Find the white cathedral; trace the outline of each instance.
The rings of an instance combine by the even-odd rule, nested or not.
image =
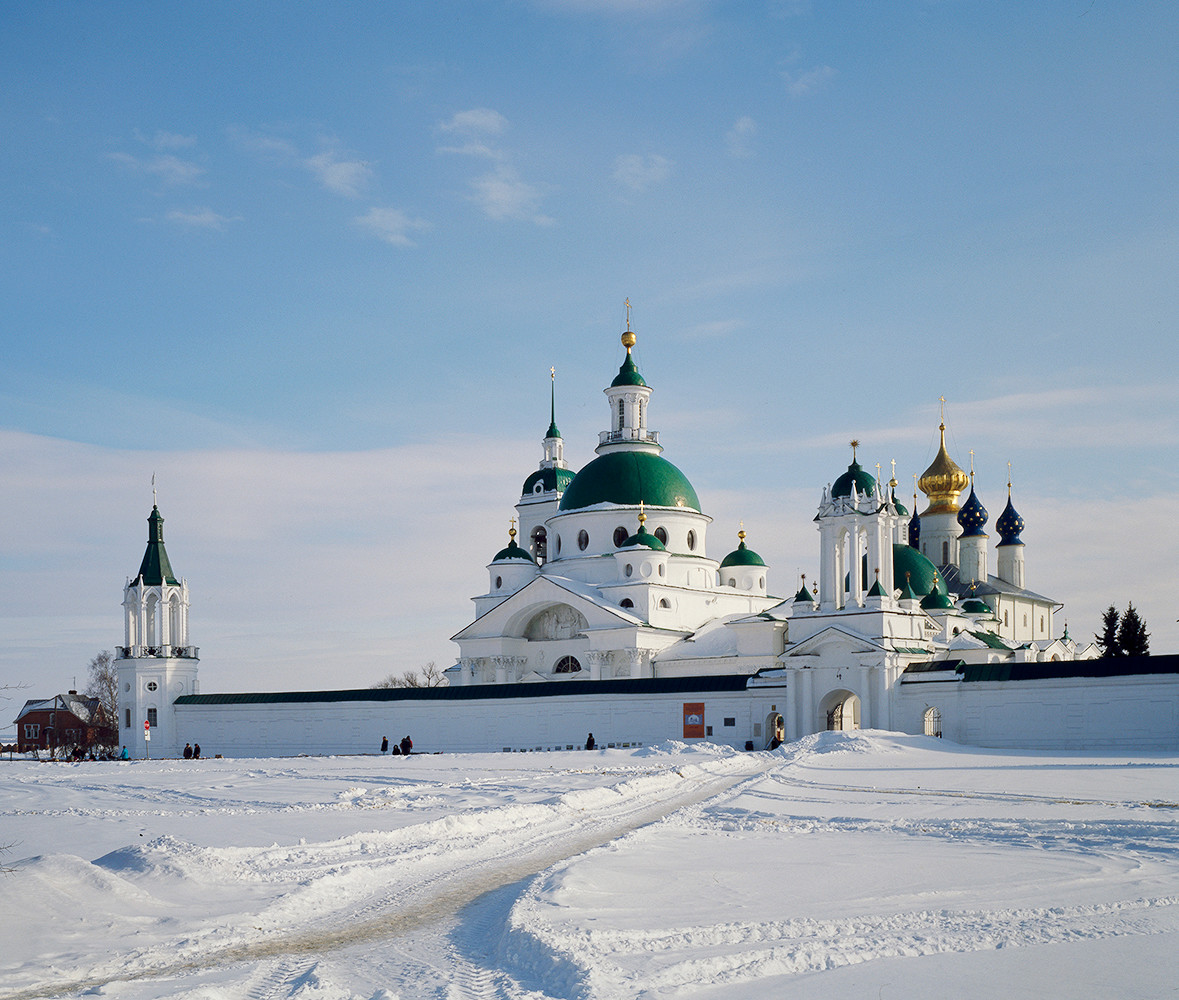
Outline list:
[[[600,433],[595,458],[575,474],[566,463],[553,400],[540,465],[524,482],[508,544],[489,562],[487,592],[474,598],[475,619],[453,637],[461,652],[444,688],[202,695],[198,690],[196,649],[188,644],[188,584],[176,581],[163,546],[162,518],[153,507],[144,562],[124,590],[126,644],[119,650],[122,741],[144,754],[143,721],[161,729],[151,752],[191,741],[228,753],[355,752],[371,749],[384,730],[413,731],[416,746],[440,750],[535,750],[574,747],[592,730],[600,746],[635,746],[667,739],[704,739],[757,750],[825,729],[875,728],[924,733],[985,746],[1179,746],[1179,666],[1168,656],[1147,664],[1098,660],[1096,650],[1055,631],[1054,611],[1062,605],[1025,587],[1023,522],[1010,497],[995,525],[1000,540],[991,554],[987,514],[968,476],[946,452],[944,417],[939,452],[917,483],[929,503],[920,515],[897,502],[895,476],[883,484],[855,461],[820,494],[816,517],[820,549],[820,578],[786,599],[770,596],[767,566],[738,531],[738,546],[718,560],[708,555],[709,518],[686,476],[663,456],[659,434],[648,425],[651,390],[631,356],[637,338],[627,325],[622,365],[605,392],[610,426]]]

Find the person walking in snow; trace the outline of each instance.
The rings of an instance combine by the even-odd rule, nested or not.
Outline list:
[[[193,747],[192,758],[195,759],[200,759],[200,747],[199,743],[195,743]]]
[[[192,759],[193,753],[192,745],[187,742],[183,752],[184,759],[188,760]]]
[[[413,745],[411,738],[407,735],[401,740],[400,744],[401,754],[404,756],[408,756],[411,754]]]
[[[591,731],[588,735],[585,745],[585,750],[592,750],[596,749],[596,742],[594,736]]]
[[[383,736],[380,749],[382,754],[387,754],[389,745],[387,736]]]

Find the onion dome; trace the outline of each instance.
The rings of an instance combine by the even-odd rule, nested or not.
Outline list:
[[[916,503],[915,505],[914,512],[908,524],[908,546],[915,550],[919,550],[920,544],[920,518],[916,511]]]
[[[904,580],[908,577],[916,599],[927,593],[935,586],[942,595],[946,593],[945,584],[933,563],[916,549],[904,544],[893,544],[893,555],[894,580]]]
[[[972,615],[976,614],[992,616],[994,611],[983,601],[977,598],[970,598],[963,602],[961,606],[961,611],[965,614]]]
[[[877,481],[856,462],[856,449],[859,444],[858,440],[852,440],[851,445],[853,452],[852,461],[847,470],[836,479],[832,487],[832,498],[851,496],[853,485],[859,495],[873,492]]]
[[[923,610],[946,610],[953,609],[954,605],[945,591],[944,586],[939,590],[938,584],[940,580],[936,580],[926,597],[921,600],[920,605]]]
[[[682,507],[700,511],[700,505],[694,488],[678,468],[659,455],[637,451],[616,451],[601,455],[586,465],[569,484],[558,507],[562,511],[586,508],[601,503],[611,503],[626,506],[637,506],[641,503],[658,507]]]
[[[895,479],[892,479],[889,484],[890,490],[890,500],[896,514],[902,516],[909,516],[909,511],[905,506],[897,500],[895,489],[897,483]]]
[[[802,585],[794,598],[794,603],[814,603],[815,599],[807,587],[805,581],[805,573],[802,578]]]
[[[961,537],[975,537],[985,535],[984,527],[988,519],[988,513],[982,503],[978,499],[974,490],[972,477],[970,496],[958,513],[957,520],[963,531]]]
[[[945,425],[943,421],[940,425],[940,444],[938,453],[929,467],[921,476],[918,483],[920,490],[929,497],[929,506],[925,514],[954,513],[958,511],[957,498],[969,483],[967,475],[949,456],[945,446]]]
[[[721,569],[732,566],[753,566],[766,567],[765,562],[758,554],[747,548],[745,541],[746,533],[743,529],[738,531],[739,547],[724,557],[720,564]]]
[[[616,387],[629,385],[640,386],[646,386],[647,384],[639,372],[631,354],[631,350],[637,339],[635,335],[629,328],[629,323],[628,328],[621,336],[621,343],[626,347],[627,353],[618,374],[611,383],[611,387]]]
[[[518,545],[515,540],[517,532],[514,526],[509,529],[510,540],[508,546],[498,552],[492,560],[493,563],[498,562],[514,560],[522,560],[532,563],[536,562],[529,553]]]
[[[1010,545],[1023,544],[1020,534],[1025,526],[1024,519],[1018,514],[1013,505],[1010,492],[1011,486],[1009,481],[1008,486],[1009,493],[1007,505],[1002,513],[996,521],[996,527],[1001,537],[1000,545]]]
[[[665,545],[656,537],[646,531],[645,526],[646,516],[640,504],[639,527],[636,533],[626,538],[618,548],[622,549],[644,547],[656,551],[666,551]]]
[[[164,520],[155,504],[148,519],[149,529],[149,537],[146,550],[134,580],[141,580],[145,586],[178,585],[165,549],[162,528]]]

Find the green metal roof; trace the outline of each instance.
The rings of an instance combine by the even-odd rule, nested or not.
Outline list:
[[[628,349],[625,360],[621,366],[618,374],[611,383],[611,387],[628,386],[646,386],[647,384],[639,372]]]
[[[604,680],[566,683],[475,684],[411,689],[390,689],[372,688],[341,690],[204,694],[179,696],[174,703],[179,706],[284,703],[293,704],[418,701],[443,702],[488,699],[536,698],[623,694],[676,693],[701,693],[746,690],[751,675],[732,675]]]
[[[559,506],[560,511],[581,509],[603,503],[611,503],[628,506],[681,507],[699,511],[700,505],[695,490],[681,471],[659,455],[637,451],[615,451],[599,456],[583,468],[566,488]]]
[[[876,479],[868,473],[853,459],[846,472],[838,477],[832,487],[832,497],[841,497],[850,496],[853,483],[859,494],[870,493],[875,489]]]
[[[494,557],[493,562],[498,562],[508,560],[523,560],[532,563],[535,561],[530,554],[516,543],[515,538],[511,538],[508,546],[498,552]]]
[[[638,547],[645,547],[657,551],[666,551],[666,546],[655,536],[647,532],[644,525],[640,525],[638,531],[624,540],[619,549]]]
[[[915,598],[928,594],[936,582],[939,592],[945,596],[947,592],[945,584],[933,563],[916,549],[905,544],[893,543],[894,584],[903,590],[906,583],[906,573]],[[902,594],[902,598],[908,598],[908,594]]]
[[[576,475],[572,470],[565,468],[545,468],[532,473],[525,481],[522,488],[522,496],[528,496],[535,493],[535,487],[538,482],[542,484],[542,492],[563,492]]]
[[[747,548],[746,543],[741,541],[737,549],[725,556],[719,565],[722,569],[731,566],[745,566],[766,567],[765,561],[755,552]]]
[[[149,529],[149,538],[146,551],[135,579],[142,579],[144,584],[150,586],[158,586],[163,584],[178,585],[165,549],[162,528],[164,520],[157,507],[153,504],[153,509],[148,519]]]

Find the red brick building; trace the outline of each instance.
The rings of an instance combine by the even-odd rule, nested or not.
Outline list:
[[[98,699],[78,695],[75,691],[46,700],[28,700],[15,720],[17,731],[17,748],[20,753],[42,750],[68,753],[77,748],[83,750],[99,745],[114,745],[117,735],[113,722],[108,719]]]

